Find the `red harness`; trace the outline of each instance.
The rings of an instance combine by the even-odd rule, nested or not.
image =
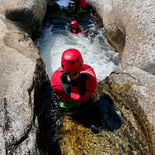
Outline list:
[[[75,103],[80,104],[86,102],[92,95],[96,88],[97,84],[96,77],[95,78],[95,73],[92,67],[89,66],[84,64],[83,66],[83,70],[81,71],[88,71],[88,74],[80,74],[78,81],[74,82],[68,82],[66,77],[66,73],[62,72],[63,71],[56,70],[53,74],[51,78],[51,83],[53,90],[59,99],[64,102],[71,103]],[[89,73],[90,71],[90,75]]]
[[[69,31],[75,34],[77,34],[81,32],[79,28],[72,28],[70,29],[69,30]]]
[[[77,34],[82,33],[83,34],[87,34],[84,30],[77,28],[75,29],[70,29],[68,30],[74,34]]]

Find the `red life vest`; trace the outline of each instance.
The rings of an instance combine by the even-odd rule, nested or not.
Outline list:
[[[78,33],[87,34],[85,31],[79,28],[73,28],[69,29],[69,31],[75,34],[80,34]]]
[[[70,103],[74,103],[81,104],[89,100],[89,99],[92,95],[96,88],[97,84],[95,73],[92,67],[88,66],[90,65],[83,64],[83,70],[81,71],[88,71],[92,74],[80,74],[78,79],[75,83],[73,82],[69,82],[67,79],[66,73],[58,70],[55,71],[51,77],[51,83],[53,90],[59,99],[64,102]]]
[[[72,28],[70,29],[69,30],[69,31],[75,34],[77,34],[81,32],[79,28]]]

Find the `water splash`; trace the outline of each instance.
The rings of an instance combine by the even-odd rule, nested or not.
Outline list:
[[[115,56],[117,54],[111,50],[105,51],[100,48],[99,42],[97,36],[92,43],[89,39],[90,38],[85,37],[82,35],[74,36],[76,35],[70,35],[71,37],[69,38],[68,36],[60,35],[55,38],[54,46],[52,47],[51,48],[50,53],[51,63],[52,61],[51,68],[51,72],[52,72],[61,65],[61,56],[64,51],[69,48],[74,48],[78,49],[81,53],[83,57],[84,61],[84,63],[89,65],[92,66],[96,74],[98,81],[102,80],[103,79],[111,73],[111,71],[113,71],[116,66],[110,59],[110,58]],[[77,43],[77,45],[72,45],[73,42]]]
[[[84,61],[84,63],[89,65],[93,68],[95,72],[97,77],[97,81],[101,81],[111,73],[119,63],[118,54],[114,50],[109,44],[107,41],[103,27],[101,27],[91,19],[87,20],[87,23],[84,21],[79,22],[79,27],[83,29],[86,29],[84,28],[86,25],[87,29],[87,35],[85,36],[81,34],[77,35],[73,34],[71,34],[68,30],[70,24],[63,19],[58,19],[55,21],[53,21],[53,24],[47,22],[44,26],[42,30],[42,36],[38,39],[35,40],[36,45],[38,48],[40,52],[40,54],[46,66],[47,72],[50,78],[53,73],[57,68],[61,66],[61,56],[63,52],[67,49],[71,48],[75,48],[79,50],[81,53],[83,57]],[[63,30],[62,28],[63,25]]]

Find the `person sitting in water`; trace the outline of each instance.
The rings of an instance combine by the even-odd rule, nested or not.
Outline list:
[[[76,49],[72,48],[64,51],[61,58],[61,67],[60,67],[52,74],[51,79],[51,84],[52,88],[56,95],[58,100],[59,100],[59,104],[61,102],[66,103],[72,105],[70,104],[79,105],[77,106],[84,104],[82,103],[86,103],[91,97],[96,88],[97,84],[96,76],[94,71],[92,67],[86,64],[83,64],[83,59],[81,53]]]
[[[86,4],[86,0],[71,0],[75,2],[75,6],[71,9],[74,11],[79,11],[80,9],[84,9]],[[69,2],[68,5],[72,5],[72,2]]]
[[[79,28],[78,29],[78,24],[76,20],[74,20],[70,22],[70,27],[72,27],[68,30],[71,32],[75,34],[80,34],[78,33],[87,34],[85,31]]]

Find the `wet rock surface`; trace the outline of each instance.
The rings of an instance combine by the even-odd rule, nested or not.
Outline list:
[[[109,77],[102,81],[103,90],[109,94],[116,103],[121,106],[122,111],[129,109],[130,112],[128,117],[132,116],[135,118],[130,120],[137,132],[142,134],[146,142],[147,148],[147,154],[154,154],[155,150],[154,144],[155,144],[155,121],[155,108],[154,104],[155,100],[154,96],[155,94],[154,80],[155,80],[153,65],[154,67],[154,49],[153,45],[155,41],[152,31],[154,31],[155,27],[153,23],[154,10],[153,7],[155,4],[153,1],[128,1],[128,2],[117,0],[119,1],[104,1],[100,0],[96,1],[92,0],[88,0],[87,2],[94,7],[99,16],[103,19],[103,24],[108,38],[110,42],[117,50],[121,55],[121,66],[119,66],[113,71]],[[130,141],[131,145],[132,144],[134,140]]]

